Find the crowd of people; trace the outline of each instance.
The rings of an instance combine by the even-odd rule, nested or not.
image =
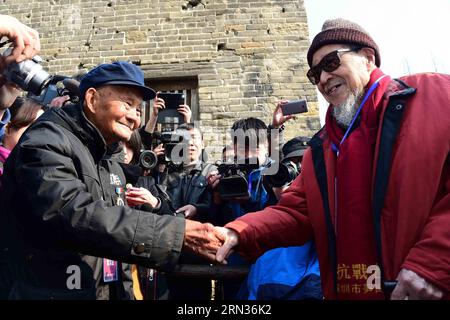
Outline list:
[[[380,71],[381,58],[377,44],[360,25],[343,19],[325,21],[322,31],[315,36],[307,53],[310,68],[306,75],[329,103],[325,126],[312,137],[296,137],[284,143],[281,132],[293,115],[283,115],[284,99],[277,102],[270,125],[257,118],[237,119],[231,127],[232,143],[224,147],[222,163],[209,163],[201,127],[193,124],[189,105],[180,104],[177,110],[185,121],[168,132],[182,149],[181,161],[174,161],[168,142],[161,143],[155,130],[158,115],[166,106],[159,93],[145,85],[143,72],[134,64],[124,61],[100,64],[80,78],[77,101],[73,103],[66,97],[59,97],[49,106],[22,97],[18,86],[0,75],[0,207],[0,299],[210,300],[212,296],[225,300],[378,299],[450,299],[450,76],[436,73],[417,74],[394,79]],[[8,66],[34,57],[40,50],[39,33],[10,16],[0,15],[0,36],[8,38],[14,48],[9,56],[0,56],[0,74]],[[180,278],[171,273],[177,264],[208,266],[212,263],[247,267],[250,271],[245,279]],[[144,101],[152,101],[149,122],[141,124]],[[152,149],[156,164],[143,166],[141,154]]]

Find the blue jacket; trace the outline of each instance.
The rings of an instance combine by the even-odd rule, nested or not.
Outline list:
[[[284,248],[278,248],[268,251],[258,259],[251,267],[247,280],[248,300],[290,300],[313,299],[322,299],[319,265],[316,250],[313,242],[309,241],[302,246],[296,246]]]

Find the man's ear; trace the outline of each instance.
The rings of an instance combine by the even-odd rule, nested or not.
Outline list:
[[[368,66],[375,67],[375,51],[371,48],[367,47],[365,47],[361,49],[361,53],[364,55],[367,60]]]
[[[94,88],[90,88],[86,91],[84,99],[84,104],[87,109],[90,113],[95,114],[96,112],[97,99],[99,98],[98,95],[97,90]]]

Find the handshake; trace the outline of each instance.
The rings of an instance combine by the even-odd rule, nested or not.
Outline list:
[[[226,259],[232,252],[234,247],[238,245],[238,234],[236,231],[223,227],[216,227],[208,223],[202,223],[195,221],[186,219],[185,233],[184,240],[183,249],[194,253],[207,259],[212,262],[225,264],[227,263]]]

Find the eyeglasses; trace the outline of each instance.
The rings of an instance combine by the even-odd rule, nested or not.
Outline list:
[[[360,50],[362,48],[353,48],[352,49],[348,48],[335,50],[324,56],[318,64],[310,69],[306,74],[308,78],[313,85],[317,85],[320,81],[320,78],[322,71],[331,72],[335,71],[341,64],[340,57],[340,53],[353,52]]]

